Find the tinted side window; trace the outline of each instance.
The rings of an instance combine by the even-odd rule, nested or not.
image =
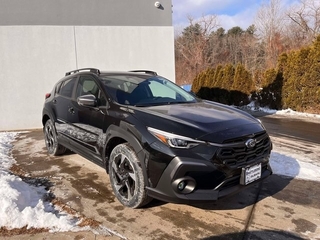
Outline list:
[[[76,94],[76,98],[83,95],[91,94],[97,97],[98,99],[99,89],[99,88],[97,84],[93,78],[86,76],[81,76],[79,81],[78,84]]]
[[[91,94],[95,96],[97,100],[97,104],[100,105],[106,105],[106,100],[101,91],[101,90],[98,85],[92,77],[88,76],[81,76],[79,80],[76,92],[76,98],[83,95]]]
[[[55,90],[55,94],[59,93],[60,88],[63,82],[59,82],[56,86]]]
[[[75,83],[76,78],[71,78],[73,79],[69,79],[65,81],[61,84],[61,86],[59,90],[59,94],[63,96],[71,98],[72,97],[72,93]]]

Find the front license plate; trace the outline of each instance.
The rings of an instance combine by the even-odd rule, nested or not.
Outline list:
[[[255,181],[261,178],[261,162],[260,164],[254,165],[250,167],[244,168],[242,168],[242,172],[240,180],[240,184],[245,185],[246,185]]]

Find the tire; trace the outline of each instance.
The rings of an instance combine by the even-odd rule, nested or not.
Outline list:
[[[134,208],[138,208],[144,206],[152,200],[146,193],[146,184],[144,180],[143,173],[142,169],[139,164],[139,161],[135,152],[128,143],[124,143],[116,146],[112,151],[109,160],[109,173],[110,181],[115,195],[121,204],[127,207]]]
[[[49,155],[54,156],[62,155],[66,150],[66,148],[58,143],[55,128],[50,118],[45,124],[44,129],[44,134],[46,147]]]

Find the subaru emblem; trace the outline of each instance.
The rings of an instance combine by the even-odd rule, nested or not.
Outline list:
[[[256,143],[256,140],[252,139],[248,139],[245,143],[245,146],[246,144],[247,148],[251,148],[255,147]]]

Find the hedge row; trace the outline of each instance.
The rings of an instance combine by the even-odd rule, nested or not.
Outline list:
[[[227,104],[240,105],[246,104],[251,101],[255,101],[257,105],[274,109],[279,109],[290,108],[294,110],[305,112],[320,113],[320,35],[311,46],[300,50],[282,54],[278,59],[278,68],[266,70],[263,74],[259,73],[250,74],[243,65],[234,66],[229,64],[224,66],[220,65],[206,70],[197,75],[192,84],[192,91],[202,98]]]

